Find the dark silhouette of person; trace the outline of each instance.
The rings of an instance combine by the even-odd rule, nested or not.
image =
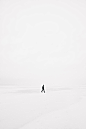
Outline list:
[[[42,87],[42,91],[40,91],[45,93],[44,84]]]

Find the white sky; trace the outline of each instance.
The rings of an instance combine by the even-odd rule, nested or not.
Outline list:
[[[49,86],[67,86],[86,85],[86,78],[85,80],[86,74],[86,0],[70,0],[60,1],[50,0],[52,1],[44,0],[39,0],[41,1],[33,0],[0,0],[0,84],[20,84],[32,86],[38,86],[44,83]]]

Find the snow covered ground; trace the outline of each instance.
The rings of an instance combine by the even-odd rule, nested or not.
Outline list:
[[[30,89],[30,93],[26,88],[26,90],[22,88],[23,89],[17,88],[18,89],[4,88],[0,88],[0,129],[86,129],[86,89],[84,88],[79,88],[67,90],[48,91],[44,94],[37,91],[35,90],[33,93]]]

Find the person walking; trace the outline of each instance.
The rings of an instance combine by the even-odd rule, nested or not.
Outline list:
[[[42,87],[42,91],[40,91],[45,93],[44,84]]]

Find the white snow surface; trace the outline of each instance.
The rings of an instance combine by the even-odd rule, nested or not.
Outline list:
[[[75,88],[77,89],[66,90],[48,91],[44,94],[45,93],[38,93],[34,92],[34,93],[23,92],[23,88],[21,92],[10,89],[9,92],[4,89],[0,89],[0,129],[86,129],[86,89],[84,88]]]

